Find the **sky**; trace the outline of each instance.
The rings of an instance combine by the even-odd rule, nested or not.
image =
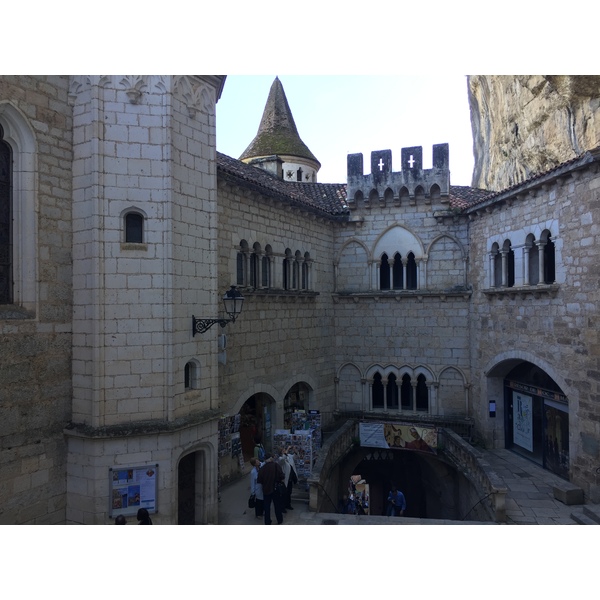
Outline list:
[[[300,136],[322,165],[317,180],[322,183],[346,183],[347,154],[362,153],[366,174],[370,169],[370,155],[372,151],[391,149],[393,171],[400,171],[400,152],[403,147],[422,146],[424,168],[431,168],[433,144],[449,143],[451,185],[470,185],[473,171],[473,148],[466,75],[443,75],[431,73],[426,75],[250,75],[228,75],[216,109],[217,125],[217,151],[237,159],[256,136],[272,82],[278,76],[282,84]]]

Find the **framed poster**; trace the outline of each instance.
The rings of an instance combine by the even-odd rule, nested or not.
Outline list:
[[[137,511],[141,508],[146,508],[150,514],[158,512],[157,502],[158,490],[158,463],[139,467],[117,467],[109,468],[109,517],[119,514],[126,516],[137,515]]]
[[[532,405],[532,397],[513,391],[513,442],[527,450],[533,453],[533,428]]]

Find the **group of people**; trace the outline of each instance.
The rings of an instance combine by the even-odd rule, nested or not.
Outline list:
[[[387,498],[386,516],[403,516],[406,509],[406,500],[404,494],[396,488],[393,484]],[[366,514],[361,501],[357,495],[351,493],[350,495],[344,494],[339,502],[338,511],[342,514]]]
[[[291,503],[291,497],[294,484],[298,482],[297,471],[292,448],[282,449],[275,453],[266,453],[259,438],[255,442],[254,455],[250,460],[252,467],[250,474],[250,493],[254,498],[255,518],[264,517],[264,524],[269,526],[272,522],[271,515],[271,504],[273,507],[277,524],[283,524],[283,515],[289,510],[293,510]]]
[[[138,525],[151,525],[153,524],[149,514],[148,510],[144,508],[140,508],[137,513]],[[127,521],[124,515],[118,515],[115,519],[115,524],[120,525],[126,525]]]

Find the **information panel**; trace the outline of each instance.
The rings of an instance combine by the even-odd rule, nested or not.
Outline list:
[[[513,442],[533,453],[533,433],[532,402],[532,397],[513,391]]]
[[[158,509],[157,505],[158,477],[157,479],[158,464],[148,466],[134,467],[114,467],[109,469],[109,517],[120,514],[126,516],[136,515],[139,508],[146,508],[149,513],[156,513]]]

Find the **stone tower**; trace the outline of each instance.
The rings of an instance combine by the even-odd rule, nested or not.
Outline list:
[[[313,183],[317,182],[317,173],[321,165],[314,155],[300,137],[282,85],[277,76],[271,87],[267,101],[257,134],[250,144],[240,157],[240,161],[260,167],[270,172],[279,178],[287,181],[308,182]]]

